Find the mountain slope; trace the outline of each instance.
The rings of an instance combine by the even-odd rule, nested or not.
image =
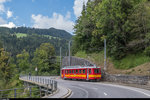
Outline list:
[[[30,53],[30,54],[32,58],[34,54],[33,53],[36,49],[37,48],[42,44],[40,43],[50,43],[54,46],[56,55],[58,56],[60,52],[59,50],[61,46],[62,48],[62,56],[66,55],[66,53],[68,50],[68,42],[72,37],[73,36],[69,33],[63,30],[53,29],[55,28],[45,29],[38,29],[22,27],[14,28],[10,29],[8,28],[0,27],[0,41],[4,42],[3,43],[3,45],[6,51],[11,52],[12,56],[16,56],[16,55],[21,53],[24,49]]]
[[[55,28],[43,29],[34,28],[24,27],[10,28],[12,29],[8,28],[0,27],[0,33],[12,33],[10,34],[19,33],[23,33],[31,35],[32,34],[45,35],[49,35],[55,37],[57,37],[69,40],[72,38],[72,35],[64,30],[56,29]]]

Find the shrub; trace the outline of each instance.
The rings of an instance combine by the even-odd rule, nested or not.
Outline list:
[[[145,55],[150,57],[150,46],[148,47],[144,50],[144,53]]]

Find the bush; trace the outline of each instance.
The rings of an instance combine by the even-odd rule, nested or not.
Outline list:
[[[150,46],[148,47],[144,50],[144,53],[145,55],[150,57]]]

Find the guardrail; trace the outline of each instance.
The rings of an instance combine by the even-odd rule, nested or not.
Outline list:
[[[44,96],[49,96],[47,95],[51,94],[57,90],[57,81],[52,80],[49,78],[42,77],[38,76],[33,76],[21,75],[19,79],[23,81],[24,83],[24,87],[22,88],[16,88],[12,89],[0,90],[0,98],[40,98]],[[37,85],[35,86],[28,86],[30,85]]]
[[[12,89],[0,90],[0,98],[30,98],[34,96],[35,97],[34,95],[36,95],[37,98],[40,97],[40,88],[37,86],[28,86],[30,87],[16,88]]]

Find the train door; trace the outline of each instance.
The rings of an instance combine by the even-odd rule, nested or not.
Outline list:
[[[63,70],[61,70],[61,78],[65,77],[63,75]]]
[[[87,67],[87,79],[85,80],[89,80],[89,72]]]
[[[64,70],[63,75],[64,77],[63,78],[65,79],[65,76],[66,70]]]

